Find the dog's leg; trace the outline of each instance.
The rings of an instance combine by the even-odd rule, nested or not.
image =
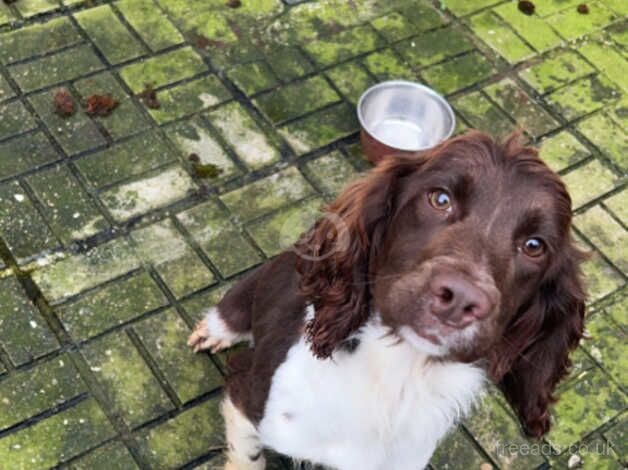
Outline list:
[[[260,439],[255,427],[237,407],[233,403],[227,395],[222,403],[221,411],[223,415],[226,429],[227,453],[227,462],[225,465],[225,470],[263,470],[265,467],[265,460]]]

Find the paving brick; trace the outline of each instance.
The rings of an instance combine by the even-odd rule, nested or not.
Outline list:
[[[589,437],[566,451],[552,462],[553,468],[570,468],[570,461],[572,469],[576,464],[581,468],[585,468],[614,470],[615,469],[620,470],[622,466],[618,462],[617,455],[604,439],[597,437]]]
[[[164,207],[184,198],[197,189],[188,173],[178,165],[152,172],[146,175],[141,179],[118,185],[101,193],[101,199],[115,220],[121,222],[144,213]]]
[[[270,130],[262,127],[254,120],[246,109],[236,101],[207,114],[208,119],[235,151],[239,158],[250,168],[255,170],[276,162],[281,158],[278,141],[270,136]]]
[[[100,338],[82,347],[81,351],[107,400],[108,404],[113,412],[118,415],[131,427],[137,426],[156,417],[173,408],[172,404],[155,377],[125,332],[121,331]]]
[[[14,62],[23,60],[50,52],[82,42],[82,39],[79,32],[67,17],[56,18],[44,23],[26,27],[0,35],[0,62],[4,64],[10,64]]]
[[[178,214],[177,217],[198,243],[214,265],[216,266],[223,276],[228,277],[257,264],[261,261],[261,256],[242,233],[240,229],[229,220],[229,214],[214,201],[210,201]]]
[[[432,468],[446,470],[456,468],[481,468],[482,464],[488,463],[486,458],[477,450],[469,439],[459,427],[449,434],[441,441],[430,462]]]
[[[475,51],[468,54],[456,57],[444,63],[432,66],[422,71],[421,74],[427,81],[432,86],[441,93],[446,95],[467,87],[487,78],[493,73],[493,68],[484,56]]]
[[[309,55],[321,66],[328,66],[372,50],[384,45],[383,41],[373,28],[369,26],[360,26],[336,34],[317,41],[305,43],[304,48]]]
[[[43,208],[43,216],[63,243],[68,244],[75,240],[84,239],[110,226],[98,209],[95,203],[82,188],[75,177],[66,166],[58,166],[49,170],[35,174],[27,179],[28,183],[33,189]]]
[[[138,254],[146,263],[151,263],[160,276],[175,296],[181,297],[213,283],[215,279],[211,271],[207,268],[170,221],[166,220],[132,232],[131,237],[135,243]]]
[[[560,52],[550,57],[544,61],[534,65],[519,73],[521,77],[540,93],[547,93],[563,86],[568,83],[591,73],[596,70],[579,55],[573,51],[569,50],[564,52]]]
[[[568,189],[572,199],[573,208],[576,209],[591,201],[602,194],[610,190],[615,184],[617,177],[597,160],[593,160],[585,165],[580,167],[564,176],[563,179]]]
[[[548,103],[564,116],[565,119],[572,120],[606,106],[619,98],[620,93],[611,82],[603,76],[598,75],[596,76],[582,79],[554,92],[547,96]]]
[[[496,106],[481,92],[474,92],[463,96],[454,102],[454,107],[473,127],[496,136],[505,136],[514,130],[515,126],[501,110]]]
[[[500,5],[493,10],[498,15],[508,23],[516,32],[520,36],[528,43],[538,51],[542,52],[560,45],[563,40],[544,20],[535,15],[530,16],[522,14],[517,7],[517,3],[512,2],[508,2]],[[538,5],[537,8],[543,8],[544,5]]]
[[[0,233],[14,256],[21,262],[33,257],[43,251],[57,247],[57,242],[54,236],[19,183],[14,181],[0,185]]]
[[[474,32],[485,42],[496,51],[510,63],[516,63],[521,61],[534,55],[534,51],[527,45],[504,23],[495,15],[490,10],[470,17],[469,22]]]
[[[0,140],[15,134],[26,132],[36,127],[37,123],[32,115],[21,102],[16,100],[2,105],[0,105]]]
[[[76,294],[127,273],[139,267],[139,262],[127,240],[123,238],[118,238],[94,248],[82,254],[74,255],[43,267],[33,272],[32,276],[44,295],[49,301],[54,302]]]
[[[575,226],[625,274],[628,274],[628,259],[626,259],[624,250],[628,243],[628,233],[603,209],[599,206],[596,206],[575,217],[574,222]]]
[[[326,71],[326,75],[331,79],[338,90],[353,104],[357,104],[360,97],[365,90],[376,83],[376,80],[370,76],[363,66],[363,65],[357,62],[349,62],[337,66]]]
[[[347,184],[351,180],[356,177],[356,170],[340,152],[335,151],[331,153],[312,160],[305,164],[305,171],[308,176],[315,184],[319,188],[325,193],[332,196],[337,195]]]
[[[564,38],[568,40],[573,40],[597,30],[607,25],[618,17],[617,15],[599,2],[592,1],[587,3],[589,9],[589,13],[585,15],[580,14],[576,8],[566,9],[558,13],[547,18],[547,22],[551,26]]]
[[[76,166],[94,188],[101,188],[164,165],[177,159],[176,153],[168,145],[160,133],[154,130],[150,130],[118,144],[80,159],[76,161]]]
[[[94,292],[89,293],[78,300],[59,307],[56,312],[64,327],[75,341],[80,341],[88,339],[107,330],[133,320],[144,314],[167,304],[167,299],[149,275],[145,271],[140,271],[130,277],[108,284]]]
[[[69,465],[69,469],[74,470],[95,470],[118,469],[130,470],[139,469],[128,449],[120,441],[112,441],[94,450],[74,461]]]
[[[283,82],[288,82],[304,76],[314,71],[314,68],[310,62],[298,48],[294,47],[280,47],[271,51],[266,54],[266,58],[270,67],[276,76],[280,78]]]
[[[576,9],[577,5],[581,4],[581,0],[545,0],[547,1],[535,3],[535,13],[542,17],[546,17],[555,13],[561,11],[569,9]]]
[[[340,98],[321,75],[300,82],[287,85],[267,94],[257,97],[254,101],[255,104],[272,122],[277,123],[298,117],[309,112],[320,108],[331,103],[338,101]]]
[[[614,450],[621,456],[625,456],[628,451],[627,439],[626,439],[628,432],[628,420],[624,417],[621,419],[614,425],[604,432],[604,435],[608,440]]]
[[[601,71],[613,82],[618,85],[624,92],[628,92],[628,80],[626,77],[625,72],[628,62],[624,56],[616,48],[609,47],[607,43],[590,41],[577,50],[581,54],[597,68]]]
[[[473,45],[469,39],[454,27],[446,27],[403,41],[393,46],[412,67],[420,67],[430,65],[448,58],[473,49]]]
[[[20,4],[15,6],[16,8],[23,17],[29,17],[53,11],[60,7],[60,2],[57,0],[25,0],[20,2]]]
[[[83,100],[92,95],[108,95],[119,102],[114,111],[107,116],[93,116],[92,119],[98,122],[113,139],[118,139],[147,129],[150,125],[150,121],[141,110],[139,105],[126,93],[118,81],[111,72],[104,72],[75,82],[74,85]]]
[[[278,80],[268,63],[264,61],[256,61],[243,64],[239,64],[232,68],[227,72],[227,76],[234,82],[239,89],[247,95],[251,95],[273,88],[279,84]]]
[[[16,19],[14,13],[9,9],[8,5],[4,4],[0,4],[0,26],[2,26],[15,20]]]
[[[602,298],[625,285],[625,282],[620,274],[609,264],[598,255],[600,254],[594,253],[591,259],[587,260],[582,266],[583,273],[586,281],[587,293],[589,302],[593,302]]]
[[[176,313],[171,309],[143,321],[134,327],[142,342],[177,395],[181,402],[185,403],[222,385],[223,377],[209,358],[204,354],[196,354],[185,344],[191,331]]]
[[[126,27],[116,15],[109,5],[102,5],[97,7],[82,11],[74,14],[75,19],[87,33],[97,47],[105,57],[110,64],[118,64],[122,62],[142,56],[146,51],[142,45],[129,31]]]
[[[605,113],[598,113],[591,117],[578,123],[577,128],[584,136],[601,150],[603,154],[624,171],[628,170],[628,138],[626,132]]]
[[[237,283],[237,279],[233,279],[233,280],[219,285],[211,289],[193,297],[185,300],[181,304],[186,313],[191,317],[194,322],[197,322],[202,320],[209,309],[217,305],[219,301],[223,298],[227,291]],[[247,274],[243,274],[244,277]]]
[[[416,79],[416,73],[411,70],[405,60],[400,58],[392,48],[370,54],[363,59],[362,61],[365,66],[378,81],[403,79],[412,81]]]
[[[375,19],[371,21],[371,25],[381,33],[387,40],[392,42],[400,40],[416,34],[416,28],[409,18],[404,15],[401,12],[395,11],[393,12]]]
[[[624,190],[610,197],[604,201],[604,205],[614,214],[626,225],[628,222],[628,190],[624,189]]]
[[[156,88],[188,78],[206,71],[207,69],[200,56],[190,47],[185,47],[156,56],[126,66],[121,69],[120,74],[133,92],[138,93],[142,91],[147,84],[151,84]]]
[[[15,92],[14,91],[5,77],[0,73],[0,103],[1,103],[15,96]]]
[[[230,192],[220,197],[223,202],[240,220],[247,221],[254,217],[263,215],[292,202],[305,198],[315,192],[295,166],[287,169]]]
[[[219,413],[219,398],[214,398],[182,413],[174,418],[147,431],[142,432],[138,437],[140,454],[148,463],[150,468],[169,469],[175,469],[219,447],[222,442],[222,418]]]
[[[43,134],[44,133],[38,132],[26,135],[0,144],[0,178],[4,179],[8,177],[14,176],[39,166],[59,159],[60,157]]]
[[[11,462],[12,468],[19,469],[42,468],[49,468],[80,454],[110,438],[114,435],[114,430],[94,399],[90,398],[72,407],[17,432],[0,439],[0,462]]]
[[[339,104],[291,123],[281,128],[279,131],[298,154],[302,154],[323,146],[339,139],[347,136],[359,130],[359,125],[356,117],[354,108],[344,103]]]
[[[131,25],[152,51],[157,52],[169,47],[182,43],[184,39],[182,35],[163,12],[156,8],[151,0],[124,0],[116,2],[116,7],[120,10],[127,22]]]
[[[626,334],[622,329],[613,319],[608,317],[605,312],[598,312],[587,323],[587,329],[593,340],[586,342],[583,346],[596,361],[621,385],[625,386],[628,382],[628,360],[628,347],[625,340]]]
[[[457,16],[463,16],[483,8],[489,6],[498,2],[500,0],[450,0],[444,5]]]
[[[62,89],[56,89],[49,91],[44,91],[29,97],[29,101],[44,122],[55,139],[66,153],[73,155],[105,144],[106,141],[92,120],[85,114],[81,111],[77,111],[71,117],[62,117],[56,114],[52,105],[55,93]]]
[[[216,105],[229,99],[231,95],[217,77],[213,75],[188,82],[166,90],[161,91],[159,94],[160,108],[156,109],[149,109],[148,111],[159,124],[177,119],[203,110]]]
[[[564,130],[550,137],[545,139],[541,142],[540,155],[543,160],[555,171],[561,171],[581,161],[590,156],[588,149],[582,144],[568,131]]]
[[[7,428],[43,412],[77,396],[86,391],[86,387],[68,355],[64,354],[46,362],[39,364],[33,368],[12,374],[0,383],[0,429]]]
[[[65,81],[75,79],[85,75],[102,69],[104,66],[90,45],[80,45],[36,60],[32,62],[16,64],[8,67],[9,73],[24,93],[39,89]]]

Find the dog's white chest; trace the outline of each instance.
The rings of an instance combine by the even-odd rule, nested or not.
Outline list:
[[[312,355],[304,339],[292,347],[285,362],[278,368],[273,378],[264,416],[258,427],[262,444],[297,459],[308,460],[342,470],[419,469],[426,465],[439,440],[461,414],[465,412],[481,390],[484,377],[480,368],[464,364],[439,364],[426,361],[426,357],[404,342],[399,343],[376,322],[370,322],[360,336],[360,344],[355,352],[337,352],[331,360],[319,360]]]

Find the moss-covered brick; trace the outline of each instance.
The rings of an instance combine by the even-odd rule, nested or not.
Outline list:
[[[476,440],[494,461],[504,468],[521,470],[535,468],[544,463],[543,457],[535,452],[526,452],[525,448],[529,449],[534,442],[525,438],[521,431],[519,423],[504,409],[497,398],[489,394],[483,401],[481,406],[468,418],[463,421],[464,425],[470,430]]]
[[[60,157],[56,151],[42,132],[36,132],[17,138],[12,139],[6,142],[0,144],[0,178],[7,178],[38,167],[38,166],[58,160]]]
[[[600,2],[592,1],[587,3],[589,9],[589,13],[584,15],[579,13],[576,8],[566,9],[547,18],[546,21],[564,38],[568,40],[573,40],[597,30],[607,25],[617,18],[616,14],[607,8]]]
[[[578,123],[577,128],[586,138],[594,144],[613,162],[624,171],[628,170],[628,137],[625,131],[613,120],[606,113],[598,113],[591,117]]]
[[[416,80],[416,75],[408,66],[404,59],[402,59],[391,49],[387,49],[382,51],[377,52],[367,55],[362,61],[366,68],[380,81],[401,79],[410,80]]]
[[[495,15],[490,10],[473,16],[469,19],[469,23],[474,32],[485,42],[496,51],[510,63],[516,63],[521,61],[534,55],[534,51],[527,45],[504,23]]]
[[[24,291],[15,278],[11,277],[0,279],[0,342],[7,353],[12,363],[17,366],[21,365],[56,349],[58,344],[53,334],[49,329],[44,319],[39,312],[27,298]]]
[[[39,364],[35,367],[12,374],[0,383],[0,429],[7,428],[77,396],[87,390],[68,354],[64,354],[46,362]]]
[[[407,17],[399,12],[395,11],[375,19],[371,21],[371,25],[383,35],[387,40],[392,42],[406,38],[416,33],[416,27]]]
[[[484,90],[488,95],[495,102],[522,127],[535,138],[545,134],[559,126],[558,122],[515,83],[509,78],[495,84],[488,86]]]
[[[93,398],[89,398],[70,408],[7,436],[0,440],[0,461],[5,463],[10,462],[11,468],[16,469],[49,468],[80,454],[112,437],[116,433],[105,415]]]
[[[598,75],[592,77],[584,78],[552,93],[546,97],[548,103],[564,116],[568,120],[572,120],[606,106],[617,100],[620,96],[621,92],[617,89],[615,85],[602,75]]]
[[[24,93],[76,78],[102,69],[104,66],[90,45],[80,45],[36,60],[32,62],[16,64],[8,67],[9,73]]]
[[[538,51],[542,52],[560,45],[563,40],[543,19],[536,15],[527,16],[520,12],[515,2],[507,2],[496,7],[493,11],[512,27],[516,32],[520,36],[528,43]],[[541,4],[536,8],[542,8]]]
[[[56,313],[71,337],[76,341],[86,340],[104,331],[132,320],[144,314],[167,304],[167,299],[149,275],[144,271],[140,271],[132,276],[107,285],[75,301],[58,308]]]
[[[628,453],[628,417],[624,416],[603,433],[610,444],[612,449],[620,456],[624,458]]]
[[[602,370],[596,368],[591,370],[583,372],[575,383],[566,390],[562,391],[561,399],[554,408],[555,423],[547,437],[548,441],[559,450],[563,450],[570,445],[578,441],[592,430],[597,428],[614,417],[626,407],[626,399],[617,387]]]
[[[625,386],[628,382],[628,344],[626,341],[626,333],[619,324],[618,324],[604,312],[598,312],[587,323],[587,330],[592,337],[592,341],[586,342],[583,346],[596,361],[620,384]]]
[[[493,135],[502,137],[510,133],[515,128],[515,124],[496,106],[481,92],[474,92],[461,97],[453,102],[454,107],[473,127]]]
[[[263,61],[256,61],[243,64],[239,64],[227,71],[227,75],[235,84],[239,89],[247,95],[252,95],[272,88],[279,84],[278,80],[267,62]]]
[[[62,117],[55,113],[53,105],[53,96],[62,89],[54,89],[49,91],[44,91],[30,96],[29,101],[43,121],[54,138],[66,153],[73,155],[105,144],[106,141],[92,120],[86,114],[79,110],[69,117]]]
[[[322,111],[311,115],[282,127],[279,131],[286,139],[292,147],[297,153],[302,154],[323,146],[341,138],[351,134],[359,130],[359,125],[356,117],[354,108],[344,103],[341,103]]]
[[[225,87],[215,75],[211,75],[179,85],[175,87],[160,91],[158,97],[161,106],[157,109],[149,109],[148,111],[155,120],[159,123],[169,122],[178,118],[195,113],[216,105],[231,98],[231,95]]]
[[[80,159],[76,161],[76,165],[89,183],[95,188],[101,188],[161,166],[176,159],[177,155],[170,148],[160,133],[154,130],[150,130],[118,144]]]
[[[618,178],[614,174],[614,173],[604,166],[598,160],[594,160],[580,167],[575,170],[568,173],[563,178],[571,196],[574,209],[578,208],[591,201],[597,197],[611,190],[615,185]]]
[[[74,83],[75,88],[81,96],[83,102],[88,97],[92,95],[108,95],[119,102],[117,106],[108,116],[93,116],[92,118],[98,122],[114,140],[143,131],[150,126],[150,121],[141,110],[139,105],[126,93],[118,81],[111,72],[107,71],[78,81]]]
[[[582,55],[609,78],[613,82],[618,85],[624,92],[628,92],[628,79],[625,72],[628,66],[628,60],[616,49],[610,46],[606,43],[595,41],[589,41],[577,50]]]
[[[446,470],[458,468],[469,468],[480,469],[482,464],[486,464],[488,459],[484,456],[475,448],[473,444],[460,428],[458,428],[448,434],[439,444],[430,462],[432,467],[439,470]]]
[[[14,256],[21,262],[33,257],[45,250],[52,249],[58,245],[54,236],[22,187],[15,181],[0,185],[0,234]]]
[[[206,71],[207,69],[200,56],[190,47],[185,47],[156,56],[126,66],[121,69],[120,74],[134,93],[140,93],[148,83],[156,88],[188,78]]]
[[[14,21],[17,19],[17,14],[16,14],[10,9],[8,5],[4,4],[0,4],[0,26],[4,26],[4,25]]]
[[[175,296],[180,297],[213,283],[215,279],[211,272],[187,243],[181,233],[177,231],[172,222],[167,219],[166,220],[132,232],[130,237],[134,240],[139,257],[146,262],[152,264],[160,276]]]
[[[628,260],[625,255],[625,247],[628,246],[628,234],[626,231],[611,215],[599,206],[596,206],[579,215],[574,219],[574,223],[578,230],[583,234],[621,270],[628,275]]]
[[[4,34],[0,34],[0,63],[9,64],[76,44],[82,41],[81,35],[71,22],[69,18],[65,17],[55,18],[47,22],[23,28]]]
[[[346,30],[320,40],[306,43],[303,47],[309,55],[321,66],[328,66],[375,49],[384,45],[384,42],[377,33],[371,26],[362,26]]]
[[[167,381],[176,393],[181,402],[185,403],[222,385],[223,379],[221,374],[209,358],[203,354],[196,354],[185,344],[191,331],[174,310],[171,309],[143,321],[134,327],[143,344],[157,364]]]
[[[302,234],[308,230],[321,215],[320,208],[324,205],[324,201],[319,198],[311,198],[281,210],[266,218],[256,220],[246,226],[247,230],[255,241],[258,246],[262,249],[267,256],[272,257],[289,248],[295,243]]]
[[[184,42],[184,38],[181,34],[164,13],[154,6],[153,2],[149,0],[123,0],[116,2],[116,6],[122,13],[125,19],[135,30],[154,53],[164,49]]]
[[[575,52],[571,50],[558,52],[545,60],[528,68],[520,73],[521,77],[540,93],[546,93],[552,91],[595,71],[595,69],[579,55]]]
[[[620,192],[604,200],[604,205],[620,220],[626,225],[626,222],[628,222],[628,189],[625,189]]]
[[[314,68],[301,51],[295,47],[281,47],[274,49],[266,54],[266,58],[270,67],[279,78],[284,82],[292,81],[314,71]]]
[[[60,0],[25,0],[21,1],[19,5],[15,5],[21,16],[26,17],[30,17],[41,14],[50,12],[60,8]]]
[[[239,218],[244,221],[263,215],[290,203],[304,198],[313,193],[313,189],[296,167],[289,168],[227,193],[219,198]]]
[[[207,185],[214,184],[232,177],[240,173],[241,171],[232,160],[218,141],[217,138],[202,119],[198,118],[185,120],[172,125],[166,128],[166,134],[179,150],[181,155],[186,159],[193,154],[197,155],[201,164],[211,164],[216,166],[220,171],[218,177],[211,180],[204,180],[203,183]]]
[[[223,442],[222,431],[223,425],[219,410],[220,399],[216,397],[188,410],[169,420],[159,425],[141,433],[138,437],[140,454],[150,467],[166,470],[175,469],[192,460],[219,448]]]
[[[463,16],[491,5],[496,3],[500,0],[447,0],[443,5],[457,16]]]
[[[33,272],[32,277],[48,300],[54,302],[76,294],[119,276],[139,267],[139,262],[127,240],[123,238],[118,238],[94,248],[83,254],[74,255],[43,267]]]
[[[71,470],[101,470],[114,469],[135,470],[139,468],[129,451],[120,441],[112,441],[82,456],[76,460],[72,461],[68,468]]]
[[[489,77],[494,71],[492,66],[483,55],[476,51],[456,57],[444,63],[432,66],[422,71],[421,74],[427,81],[432,86],[438,91],[444,94],[449,94],[472,85]]]
[[[568,131],[564,130],[542,141],[540,148],[540,155],[547,165],[555,171],[561,171],[581,161],[590,156],[588,149],[582,144]]]
[[[271,92],[258,97],[254,100],[255,103],[270,120],[276,123],[292,119],[341,99],[322,76],[315,76],[315,77],[296,83],[290,84]]]
[[[628,15],[628,5],[622,0],[602,0],[602,2],[614,11],[620,15]]]
[[[240,159],[250,168],[255,170],[276,162],[280,159],[279,145],[277,139],[270,136],[271,130],[263,128],[253,119],[248,111],[239,103],[233,102],[207,114],[208,119],[235,151]]]
[[[469,50],[473,49],[473,45],[468,38],[455,28],[450,26],[450,27],[443,28],[408,39],[393,46],[412,67],[421,67],[430,65]]]
[[[34,118],[21,101],[17,101],[17,100],[0,105],[0,140],[4,139],[12,135],[25,132],[35,128],[37,124]]]
[[[546,17],[551,15],[557,12],[572,8],[575,10],[577,6],[583,1],[581,0],[546,0],[542,2],[535,2],[535,14],[541,17]]]
[[[114,413],[119,414],[129,426],[134,427],[154,418],[173,408],[173,405],[148,366],[143,359],[127,334],[123,330],[100,338],[82,347],[81,352],[87,361],[91,370]]]
[[[257,264],[261,261],[261,257],[257,251],[243,234],[241,230],[230,221],[228,213],[214,201],[210,201],[178,214],[177,217],[198,243],[224,277],[228,277]]]
[[[189,195],[197,188],[190,176],[181,166],[175,165],[150,172],[141,178],[130,182],[124,183],[102,192],[100,196],[103,203],[116,221],[124,221],[141,214],[167,206]]]
[[[15,92],[10,85],[6,78],[0,73],[0,103],[1,103],[15,96]]]
[[[43,215],[54,231],[64,243],[68,244],[75,240],[83,239],[95,234],[109,226],[92,199],[86,193],[73,175],[66,166],[58,166],[31,176],[27,180],[43,207]]]
[[[626,284],[619,272],[608,263],[598,254],[594,253],[592,257],[583,264],[582,268],[586,282],[587,292],[589,302],[593,302],[600,299],[613,292]]]
[[[318,188],[328,195],[333,196],[337,195],[357,174],[355,168],[349,163],[349,159],[337,151],[333,152],[310,161],[305,164],[305,172]]]
[[[553,468],[589,468],[597,470],[622,470],[623,466],[619,463],[619,456],[608,442],[600,437],[594,435],[573,446],[561,455],[551,461]]]
[[[191,298],[185,300],[181,304],[187,314],[191,317],[194,322],[197,322],[205,318],[207,311],[211,308],[217,305],[227,292],[232,287],[238,282],[238,279],[234,279],[222,284]],[[246,277],[247,273],[241,275]]]
[[[376,83],[375,79],[370,76],[363,66],[358,62],[349,62],[337,66],[326,71],[326,75],[331,79],[338,90],[349,100],[356,105],[360,97],[365,90]]]
[[[142,56],[146,52],[144,47],[129,31],[114,12],[109,5],[102,5],[97,7],[84,10],[74,14],[75,19],[86,32],[110,64],[116,64]]]

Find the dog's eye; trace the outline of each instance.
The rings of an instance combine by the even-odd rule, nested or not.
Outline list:
[[[522,249],[525,254],[530,257],[538,257],[545,253],[546,247],[544,242],[538,238],[528,238],[524,243]]]
[[[448,192],[439,188],[438,190],[431,191],[428,195],[428,199],[431,206],[438,210],[443,211],[449,211],[452,206],[451,202],[451,198]]]

